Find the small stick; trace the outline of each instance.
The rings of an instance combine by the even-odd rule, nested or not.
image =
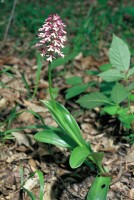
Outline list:
[[[112,185],[119,181],[122,175],[123,171],[123,169],[121,165],[120,164],[120,169],[118,174],[116,178],[114,179],[116,180],[112,180],[114,181],[110,184]]]
[[[4,44],[6,41],[7,37],[10,26],[14,13],[15,8],[16,6],[17,0],[14,0],[13,6],[10,17],[9,16],[8,24],[7,24],[4,36]]]

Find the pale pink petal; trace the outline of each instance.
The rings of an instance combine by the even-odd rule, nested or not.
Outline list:
[[[45,60],[52,62],[53,57],[51,56],[50,56]]]
[[[43,28],[39,28],[38,38],[39,40],[37,44],[36,43],[36,47],[40,48],[40,50],[39,50],[42,56],[47,56],[47,61],[52,62],[53,59],[55,59],[55,55],[60,55],[58,56],[64,57],[64,55],[61,51],[61,50],[64,46],[64,42],[66,41],[66,31],[64,30],[65,24],[61,21],[60,17],[56,14],[52,15],[50,15],[45,21],[42,27]]]

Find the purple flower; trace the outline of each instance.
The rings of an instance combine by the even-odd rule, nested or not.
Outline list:
[[[45,56],[48,58],[45,60],[52,62],[52,60],[56,58],[55,56],[57,55],[63,57],[64,57],[63,51],[62,53],[60,49],[64,47],[64,43],[66,40],[66,32],[64,29],[65,25],[64,24],[61,20],[59,16],[56,14],[52,14],[54,15],[50,15],[45,21],[43,26],[37,31],[39,31],[38,36],[39,41],[38,42],[36,45],[36,47],[38,47],[41,54],[41,56]]]

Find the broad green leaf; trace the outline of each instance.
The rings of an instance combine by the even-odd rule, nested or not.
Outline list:
[[[109,63],[107,63],[102,65],[98,68],[103,72],[106,71],[110,69],[111,69],[112,65]]]
[[[116,83],[116,84],[113,88],[111,92],[111,99],[117,104],[121,103],[123,101],[127,98],[129,94],[127,89],[121,84],[120,83]]]
[[[126,88],[129,90],[127,91],[132,91],[130,90],[134,89],[134,82],[132,83],[130,83]]]
[[[67,94],[66,95],[66,99],[69,99],[80,94],[85,91],[88,87],[88,84],[84,84],[82,85],[76,85],[66,90]]]
[[[117,37],[118,36],[113,35],[113,38],[111,46],[109,52],[109,56],[110,62],[114,68],[115,68],[120,71],[127,71],[129,69],[130,63],[130,53],[129,49],[127,45],[124,41]]]
[[[129,114],[125,115],[119,115],[119,120],[122,122],[123,126],[127,128],[128,129],[132,129],[132,124],[134,121],[134,115],[132,114]]]
[[[117,114],[119,115],[123,115],[124,116],[128,115],[128,110],[130,109],[126,108],[122,108],[121,106],[119,110],[118,108]]]
[[[130,129],[131,128],[131,124],[132,120],[131,115],[129,116],[128,110],[130,109],[126,108],[120,108],[117,112],[119,120],[120,120],[124,127],[127,127],[125,128]]]
[[[105,6],[107,4],[108,0],[97,0],[99,4],[102,4],[100,5]]]
[[[100,84],[100,92],[105,95],[110,96],[111,95],[111,91],[113,88],[115,84],[115,82],[110,82],[102,81]]]
[[[93,184],[92,184],[87,196],[87,199],[85,200],[107,200],[107,194],[108,192],[111,179],[111,177],[97,176],[94,181]]]
[[[123,13],[130,15],[131,15],[131,16],[134,20],[134,6],[127,6],[123,7],[121,11],[123,11]]]
[[[104,108],[103,110],[110,115],[116,115],[117,113],[118,108],[119,110],[119,105],[110,105],[109,107],[109,105],[105,107]]]
[[[129,99],[130,101],[134,101],[134,94],[130,94],[129,97]]]
[[[72,151],[69,162],[71,167],[72,168],[76,168],[82,165],[82,163],[86,160],[87,156],[91,153],[90,152],[86,147],[79,146],[77,147]]]
[[[72,149],[76,147],[76,144],[68,135],[64,134],[63,130],[62,132],[61,132],[57,130],[58,131],[54,130],[46,130],[48,129],[41,131],[35,134],[34,136],[35,140],[38,140],[36,141],[52,144],[58,146],[60,146],[66,148]]]
[[[109,70],[108,70],[99,74],[98,76],[100,76],[103,80],[108,82],[117,81],[125,78],[125,75],[121,73],[121,72],[116,69],[111,69]]]
[[[79,76],[75,76],[71,77],[67,79],[66,78],[66,83],[72,85],[74,85],[82,83],[82,78]]]
[[[107,97],[101,93],[97,92],[93,92],[95,93],[92,93],[85,95],[78,100],[77,102],[83,107],[88,109],[92,109],[98,107],[109,103],[109,101]]]
[[[77,123],[73,117],[66,108],[59,103],[55,101],[54,103],[51,101],[47,101],[41,100],[42,103],[48,108],[52,115],[52,116],[59,126],[63,129],[66,134],[74,140],[77,144],[81,146],[82,145],[86,146],[85,145],[85,142],[83,138],[82,137],[80,129]]]
[[[134,67],[130,69],[127,74],[127,78],[134,74]]]
[[[86,73],[88,75],[98,75],[99,72],[94,70],[86,70],[85,74]]]

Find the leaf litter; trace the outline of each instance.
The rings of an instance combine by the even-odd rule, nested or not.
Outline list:
[[[25,111],[30,110],[39,114],[44,120],[45,124],[56,126],[54,121],[48,112],[39,101],[40,98],[49,99],[47,88],[48,88],[46,62],[43,62],[43,66],[36,96],[34,99],[28,96],[27,88],[21,78],[20,73],[25,73],[25,77],[29,86],[31,94],[33,93],[35,85],[36,69],[37,69],[36,60],[25,57],[21,59],[14,54],[14,52],[7,50],[13,54],[9,56],[2,56],[0,61],[2,70],[11,65],[14,77],[8,75],[4,73],[0,75],[1,80],[5,83],[6,88],[0,87],[0,102],[1,122],[3,122],[10,117],[11,110],[16,106],[16,112],[22,112],[17,117],[13,119],[10,125],[10,129],[15,129],[21,127],[25,127],[25,129],[20,131],[13,131],[10,133],[14,136],[14,140],[1,140],[0,147],[0,199],[18,199],[22,191],[20,183],[20,166],[23,166],[23,177],[26,182],[24,186],[35,194],[37,199],[39,199],[39,184],[38,177],[30,178],[29,175],[37,169],[42,171],[44,176],[45,186],[44,199],[51,200],[84,200],[88,190],[97,172],[92,171],[86,166],[73,170],[69,166],[68,160],[69,156],[69,152],[65,149],[38,143],[33,140],[33,135],[37,132],[38,128],[34,127],[30,129],[26,129],[26,127],[35,124],[39,125],[42,122],[35,116]],[[105,157],[103,161],[104,165],[110,169],[110,173],[112,177],[112,183],[108,195],[108,200],[130,200],[134,199],[134,145],[130,145],[118,137],[117,140],[114,134],[114,124],[109,121],[102,123],[98,116],[98,109],[92,111],[84,110],[77,115],[77,120],[81,128],[83,136],[86,140],[91,142],[92,148],[96,151],[100,151],[105,152]],[[80,110],[79,106],[75,103],[75,97],[67,101],[65,99],[65,91],[68,87],[64,77],[76,76],[76,75],[80,76],[87,82],[95,77],[87,76],[86,77],[82,70],[93,70],[99,67],[102,63],[106,63],[105,57],[103,57],[99,60],[89,56],[84,58],[81,53],[74,61],[72,70],[70,74],[70,63],[66,65],[67,72],[64,76],[59,74],[59,70],[55,68],[55,74],[53,82],[55,87],[59,87],[59,93],[58,100],[64,104],[74,114]],[[7,121],[4,126],[0,126],[0,131],[3,132],[7,130]],[[21,199],[29,199],[24,192]]]

